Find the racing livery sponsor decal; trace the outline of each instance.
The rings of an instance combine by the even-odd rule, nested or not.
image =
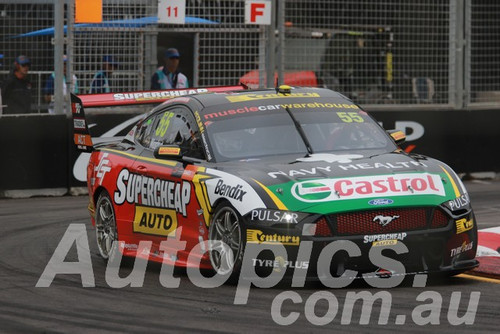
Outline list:
[[[268,175],[272,178],[276,179],[280,175],[292,177],[301,176],[316,175],[320,173],[333,173],[332,168],[337,168],[344,171],[356,170],[385,169],[389,170],[398,169],[420,167],[428,167],[424,164],[416,161],[409,161],[403,162],[394,162],[380,163],[382,162],[370,163],[348,164],[333,166],[320,166],[308,168],[304,168],[293,170],[269,172]],[[355,154],[347,155],[323,154],[313,154],[309,157],[296,159],[299,161],[304,162],[318,162],[323,161],[329,163],[339,162],[342,163],[350,163],[354,159],[362,158],[364,156]]]
[[[445,196],[445,191],[440,176],[426,173],[419,174],[415,173],[407,173],[409,174],[385,175],[367,176],[347,178],[331,179],[322,179],[298,182],[293,185],[291,189],[292,195],[299,201],[310,203],[344,200],[367,198],[383,195],[390,196],[401,196],[430,195]]]
[[[159,155],[179,155],[181,150],[179,147],[169,147],[161,146],[163,147],[159,147],[158,152]]]
[[[237,200],[241,202],[243,201],[244,197],[247,192],[242,190],[243,186],[239,184],[235,186],[231,186],[224,183],[223,179],[219,179],[217,183],[214,191],[216,195],[219,195],[223,197],[228,197]]]
[[[136,205],[135,210],[135,215],[133,223],[133,231],[137,233],[152,234],[150,235],[168,236],[169,234],[177,229],[177,219],[175,210],[161,209]]]
[[[75,118],[74,117],[73,122],[74,128],[77,129],[85,130],[86,128],[85,119]]]
[[[212,159],[211,152],[209,148],[207,138],[206,140],[205,127],[200,116],[199,111],[195,111],[195,114],[194,112],[196,122],[199,128],[200,133],[202,140],[205,153],[207,157],[208,162]]]
[[[396,245],[398,241],[397,239],[390,239],[386,240],[375,241],[372,243],[372,247],[382,247]]]
[[[207,93],[209,89],[199,88],[197,89],[184,90],[156,91],[145,92],[125,93],[119,93],[113,94],[113,99],[116,101],[124,100],[137,101],[142,101],[162,99],[173,98],[186,95],[200,93]]]
[[[274,223],[286,223],[299,224],[297,219],[299,215],[293,212],[286,212],[277,210],[261,209],[255,209],[250,212],[250,220],[253,221],[265,222]]]
[[[75,133],[74,136],[74,142],[78,147],[82,146],[86,146],[90,147],[93,146],[92,139],[91,141],[91,136],[86,134],[79,134]]]
[[[245,215],[253,209],[267,207],[259,195],[250,184],[241,178],[232,174],[211,168],[207,168],[205,172],[213,177],[205,181],[206,188],[209,200],[212,206],[220,199],[226,199],[238,210],[241,215]]]
[[[367,243],[373,242],[371,243],[373,243],[381,241],[394,240],[399,240],[403,241],[406,238],[407,234],[406,232],[402,232],[400,233],[390,233],[386,234],[370,235],[365,235],[363,239],[364,241],[362,242]]]
[[[451,257],[455,256],[468,251],[472,249],[473,247],[474,241],[472,241],[469,243],[468,243],[465,241],[464,241],[461,246],[451,249],[450,256]]]
[[[274,260],[252,259],[252,263],[254,267],[267,267],[274,268],[274,271],[281,272],[281,269],[293,268],[302,269],[309,269],[309,261],[286,261],[283,257],[279,256]]]
[[[448,207],[453,211],[461,209],[469,205],[470,201],[469,197],[467,193],[466,193],[452,200],[448,201]]]
[[[250,94],[231,96],[225,96],[231,102],[238,102],[251,101],[269,99],[278,99],[283,98],[287,99],[292,98],[309,98],[320,97],[319,93],[292,93],[285,95],[280,95],[271,93],[269,94],[260,94],[248,93]]]
[[[293,236],[278,234],[277,233],[271,234],[265,234],[263,231],[254,229],[247,229],[247,242],[253,243],[264,244],[279,244],[293,246],[299,246],[300,242],[300,236]]]
[[[427,167],[427,165],[421,162],[417,161],[406,161],[402,162],[387,162],[383,163],[379,162],[373,163],[364,163],[344,165],[339,165],[339,168],[343,170],[360,170],[377,169],[384,168],[389,170],[406,168],[423,167]]]
[[[358,109],[358,106],[351,104],[320,103],[315,102],[313,103],[287,104],[279,104],[259,105],[253,106],[243,105],[238,108],[224,110],[211,112],[204,115],[205,120],[214,119],[221,117],[231,116],[249,113],[271,111],[289,109],[306,109],[310,111],[315,108],[323,108],[323,111],[328,111],[333,108],[342,109]],[[344,113],[346,112],[339,112],[338,115],[343,122],[364,122],[364,119],[356,112]]]
[[[391,199],[386,199],[383,198],[379,199],[375,199],[368,201],[368,204],[371,205],[375,206],[382,205],[389,205],[394,203],[395,202]]]
[[[107,172],[111,171],[111,168],[109,164],[110,162],[108,158],[109,153],[103,153],[99,161],[99,164],[94,168],[94,172],[96,172],[96,178],[99,179],[99,185],[102,185],[102,183]]]
[[[81,104],[77,102],[78,103],[72,103],[71,105],[72,109],[72,113],[75,114],[80,114],[80,113],[82,109],[82,108]]]
[[[473,219],[472,219],[463,218],[456,221],[456,234],[459,234],[467,231],[472,229],[474,225]]]
[[[153,206],[159,208],[172,209],[180,213],[185,217],[187,216],[186,208],[190,201],[191,191],[191,184],[186,181],[179,183],[132,173],[127,169],[122,169],[117,178],[117,189],[114,194],[114,202],[118,205],[122,205],[125,201],[132,204],[140,204],[144,206]]]

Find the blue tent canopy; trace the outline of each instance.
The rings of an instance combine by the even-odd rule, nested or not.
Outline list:
[[[102,23],[90,24],[75,24],[74,27],[77,28],[139,28],[148,25],[158,24],[158,18],[154,16],[140,18],[120,20],[104,21]],[[55,27],[51,27],[26,33],[10,37],[13,38],[33,37],[40,36],[54,36]],[[185,20],[185,24],[218,24],[219,22],[196,17],[186,16]],[[64,29],[64,33],[67,34],[67,27],[65,24]]]

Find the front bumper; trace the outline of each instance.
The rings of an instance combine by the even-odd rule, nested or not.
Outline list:
[[[274,271],[286,271],[285,275],[292,275],[296,269],[307,269],[307,277],[312,278],[324,275],[325,270],[333,277],[341,277],[347,269],[353,271],[358,275],[365,273],[374,273],[381,276],[386,275],[428,273],[439,273],[447,275],[455,275],[474,268],[479,264],[475,257],[477,246],[477,226],[473,212],[469,210],[456,216],[447,211],[448,220],[445,226],[437,228],[427,228],[410,231],[392,231],[385,234],[366,234],[335,236],[312,236],[303,234],[305,224],[318,221],[321,216],[313,215],[294,225],[277,224],[273,225],[267,224],[259,225],[258,221],[247,225],[247,243],[261,242],[270,244],[279,242],[286,248],[286,256],[278,256],[269,249],[261,252],[256,259],[252,259],[252,264],[260,276],[265,276]],[[298,256],[300,248],[308,242],[313,244],[309,257]],[[463,221],[469,222],[468,230],[463,229]],[[392,264],[386,265],[387,259],[392,260]],[[402,266],[394,265],[394,262],[399,262]],[[260,234],[260,240],[254,236]],[[338,244],[334,248],[333,243]],[[336,251],[332,252],[333,247]]]

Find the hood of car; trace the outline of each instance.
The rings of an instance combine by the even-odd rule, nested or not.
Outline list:
[[[415,155],[411,156],[404,153],[394,152],[365,157],[361,154],[316,154],[302,158],[278,158],[239,162],[233,165],[227,171],[240,177],[253,186],[268,207],[275,207],[292,211],[301,211],[324,214],[345,211],[407,206],[434,206],[456,198],[466,191],[454,172],[445,164],[433,159]]]

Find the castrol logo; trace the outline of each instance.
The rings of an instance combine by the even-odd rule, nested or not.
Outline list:
[[[321,179],[299,182],[293,185],[291,191],[293,196],[300,201],[309,203],[357,199],[384,196],[403,196],[428,195],[445,196],[445,190],[439,175],[424,173],[407,173],[409,174],[386,175],[367,176],[359,177],[331,179]]]

